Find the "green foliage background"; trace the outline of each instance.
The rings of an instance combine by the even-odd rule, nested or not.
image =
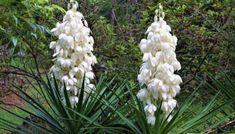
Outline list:
[[[55,14],[59,13],[64,12],[64,9],[55,4],[51,4],[46,0],[2,0],[0,3],[0,9],[1,13],[0,20],[1,20],[0,25],[0,34],[1,38],[0,41],[1,45],[7,44],[10,52],[10,55],[8,59],[3,61],[9,65],[14,65],[22,67],[26,63],[31,66],[30,61],[32,61],[32,56],[44,63],[46,63],[42,65],[48,66],[50,64],[50,60],[51,56],[48,48],[48,44],[52,38],[50,31],[50,28],[56,23]]]
[[[179,73],[183,76],[185,83],[196,76],[205,77],[207,72],[217,74],[223,71],[229,71],[234,70],[234,48],[233,43],[235,40],[234,8],[235,4],[234,0],[194,0],[190,1],[186,0],[99,0],[82,0],[77,2],[79,2],[80,10],[86,17],[93,32],[93,36],[95,39],[95,53],[98,58],[99,62],[107,67],[106,71],[109,75],[120,74],[126,78],[135,79],[141,64],[141,54],[138,45],[141,39],[145,37],[145,32],[148,26],[152,23],[155,10],[160,2],[162,3],[166,15],[165,19],[172,28],[172,33],[178,37],[177,56],[182,65],[182,69]],[[1,44],[9,44],[9,47],[14,49],[14,56],[25,55],[29,51],[38,57],[44,63],[45,67],[49,68],[51,59],[48,47],[49,42],[55,39],[50,34],[50,29],[54,27],[56,21],[61,21],[67,1],[51,0],[53,1],[43,0],[22,0],[18,1],[12,0],[2,0],[0,10],[5,13],[1,17],[0,28],[1,40]]]
[[[153,20],[154,12],[160,2],[162,3],[166,16],[166,20],[172,28],[172,31],[179,39],[176,53],[182,65],[182,69],[179,73],[184,78],[185,84],[196,76],[206,79],[207,73],[211,73],[215,75],[225,71],[233,71],[234,60],[234,53],[235,29],[234,19],[235,9],[234,10],[235,3],[233,0],[194,0],[190,1],[186,0],[128,0],[130,1],[116,0],[111,1],[103,0],[92,0],[88,1],[80,1],[81,10],[86,16],[89,22],[95,38],[96,44],[95,52],[101,64],[105,64],[108,68],[107,72],[111,74],[116,73],[121,74],[126,78],[135,78],[138,72],[141,61],[141,54],[138,45],[141,39],[145,37],[144,33]]]

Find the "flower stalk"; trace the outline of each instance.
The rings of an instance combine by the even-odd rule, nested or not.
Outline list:
[[[78,5],[76,1],[71,0],[68,6],[68,10],[63,18],[63,23],[57,23],[55,28],[50,31],[54,33],[54,35],[58,37],[58,40],[50,43],[50,48],[54,50],[53,58],[54,64],[51,68],[51,72],[53,72],[55,76],[61,83],[65,83],[66,89],[70,96],[69,98],[72,105],[73,106],[78,102],[78,98],[79,90],[82,86],[83,80],[84,77],[85,87],[84,91],[88,93],[93,90],[95,86],[90,82],[95,76],[92,70],[92,65],[98,62],[92,52],[93,50],[94,38],[90,35],[91,31],[86,20],[84,18],[83,14],[77,11]],[[60,84],[63,85],[65,84]]]
[[[177,37],[171,34],[171,27],[164,21],[165,13],[163,12],[163,8],[160,4],[159,7],[155,12],[154,22],[148,27],[146,34],[148,34],[146,39],[142,39],[139,45],[140,49],[143,54],[143,63],[140,69],[140,73],[138,76],[138,80],[142,88],[137,94],[137,96],[145,105],[144,109],[146,113],[147,119],[149,124],[154,125],[156,120],[155,116],[155,112],[156,112],[160,102],[162,102],[161,108],[166,118],[176,106],[177,102],[174,98],[180,90],[180,86],[179,85],[182,81],[181,77],[173,72],[177,71],[175,70],[179,70],[182,68],[178,60],[177,62],[175,51],[177,43]]]

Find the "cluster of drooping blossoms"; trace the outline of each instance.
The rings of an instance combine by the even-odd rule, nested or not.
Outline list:
[[[88,25],[83,15],[79,12],[77,10],[78,5],[77,2],[71,2],[72,8],[68,10],[63,18],[63,23],[57,23],[56,28],[51,30],[59,39],[50,43],[50,48],[54,50],[53,58],[54,64],[51,68],[51,70],[54,74],[56,79],[57,79],[66,85],[67,93],[68,91],[70,101],[73,106],[78,102],[77,94],[79,94],[79,88],[82,88],[83,78],[84,78],[85,87],[84,91],[88,93],[94,89],[94,85],[90,81],[94,78],[94,74],[92,70],[92,66],[97,62],[96,57],[92,53],[94,40],[92,36],[90,36],[91,31],[88,27]]]
[[[156,120],[155,113],[160,102],[162,102],[161,108],[165,115],[167,117],[176,106],[177,102],[174,98],[180,90],[179,84],[183,81],[179,75],[174,74],[174,71],[181,69],[181,64],[177,61],[175,51],[177,43],[177,38],[170,33],[171,29],[169,25],[168,26],[164,20],[164,14],[161,4],[158,11],[156,9],[156,14],[153,22],[148,29],[146,33],[148,34],[147,39],[142,39],[139,45],[142,53],[143,53],[143,63],[140,69],[140,73],[138,76],[138,80],[140,84],[144,87],[137,93],[137,97],[142,101],[143,101],[145,105],[144,109],[146,113],[147,117],[148,123],[154,125]]]

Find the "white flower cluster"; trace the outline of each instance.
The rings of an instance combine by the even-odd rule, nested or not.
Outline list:
[[[81,13],[77,11],[78,4],[75,2],[72,3],[72,8],[66,12],[66,14],[63,18],[63,23],[57,23],[56,28],[51,30],[59,39],[50,43],[50,48],[54,50],[53,58],[54,64],[51,68],[51,70],[54,74],[56,79],[60,80],[63,84],[64,81],[67,90],[70,96],[70,101],[72,105],[76,104],[78,100],[77,95],[79,92],[78,88],[82,87],[83,78],[85,73],[85,92],[91,92],[92,89],[94,89],[94,85],[90,81],[94,78],[94,74],[92,70],[92,66],[97,62],[96,57],[92,54],[93,48],[94,40],[92,36],[90,36],[91,31],[88,27],[88,25],[84,17]]]
[[[177,38],[170,33],[171,29],[169,25],[164,21],[164,13],[162,9],[161,4],[159,10],[156,10],[155,21],[151,24],[146,33],[148,33],[147,39],[142,39],[139,45],[142,53],[143,53],[143,63],[140,69],[140,73],[138,76],[138,80],[142,86],[146,86],[138,92],[137,96],[140,100],[144,102],[145,106],[144,110],[145,110],[147,117],[148,123],[154,125],[155,123],[155,113],[157,109],[157,105],[162,101],[162,105],[161,109],[167,117],[175,107],[177,102],[174,98],[180,90],[179,84],[183,81],[179,75],[174,74],[174,71],[182,69],[180,63],[177,61],[175,51],[177,43]]]

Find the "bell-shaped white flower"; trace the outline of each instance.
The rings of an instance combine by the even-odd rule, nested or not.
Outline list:
[[[52,29],[51,32],[58,37],[58,40],[50,43],[50,48],[54,50],[53,58],[54,64],[51,68],[51,72],[53,72],[55,76],[61,83],[65,83],[68,94],[71,95],[69,98],[73,107],[78,101],[77,94],[79,93],[78,89],[82,87],[83,80],[85,83],[85,92],[91,92],[95,86],[90,82],[95,76],[92,70],[92,66],[97,62],[96,57],[92,54],[93,49],[94,39],[90,34],[91,32],[86,21],[81,13],[76,10],[78,6],[77,2],[70,2],[71,9],[68,10],[63,18],[63,23],[57,23],[55,28]],[[83,78],[85,74],[85,80]]]
[[[183,81],[179,75],[174,74],[174,71],[182,69],[180,64],[178,60],[177,62],[175,51],[177,43],[177,38],[170,33],[171,28],[164,20],[164,13],[161,5],[159,10],[156,10],[156,14],[154,18],[154,22],[149,26],[146,32],[148,34],[147,39],[142,39],[139,45],[140,49],[143,54],[143,63],[140,69],[140,73],[138,76],[138,80],[141,85],[145,85],[146,88],[141,89],[137,94],[137,97],[146,105],[144,109],[146,113],[148,122],[153,125],[155,124],[155,116],[156,108],[159,104],[156,103],[162,102],[162,109],[166,117],[170,114],[172,110],[176,107],[177,103],[174,98],[180,90],[179,84]]]
[[[78,97],[76,96],[70,96],[69,99],[71,106],[74,107],[78,102]]]
[[[153,115],[147,115],[147,122],[152,125],[156,124],[155,123],[156,117]]]

